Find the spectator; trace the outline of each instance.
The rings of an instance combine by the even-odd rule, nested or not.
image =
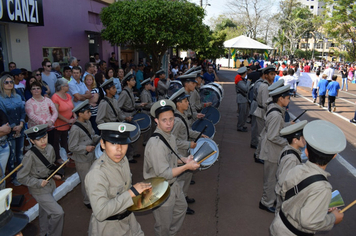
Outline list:
[[[140,90],[142,86],[141,87],[141,83],[144,79],[143,74],[144,65],[143,64],[139,64],[138,67],[138,71],[136,73],[136,87],[139,92]]]
[[[101,61],[99,53],[94,53],[95,64],[97,64],[98,65]]]
[[[69,87],[69,92],[72,97],[73,101],[74,107],[78,105],[82,102],[86,100],[86,99],[90,99],[92,96],[91,92],[88,90],[84,83],[80,80],[81,76],[81,69],[78,67],[73,67],[72,70],[73,79],[68,83]]]
[[[7,167],[10,173],[15,167],[17,165],[21,163],[23,157],[24,135],[24,127],[26,114],[25,111],[25,106],[22,100],[20,95],[16,94],[14,86],[14,78],[10,75],[6,74],[0,78],[0,109],[5,112],[9,122],[10,127],[12,128],[12,132],[8,136],[7,140],[10,146],[10,155]],[[17,181],[16,175],[17,177],[16,171],[12,176],[12,183],[16,186],[22,185]]]
[[[59,63],[57,62],[53,62],[52,65],[52,72],[56,75],[57,79],[62,78],[61,68]]]
[[[310,67],[308,63],[306,63],[306,65],[305,65],[303,70],[305,71],[303,72],[310,73]]]
[[[348,91],[348,65],[345,66],[347,67],[341,66],[341,67],[339,71],[341,74],[342,79],[342,83],[341,90],[343,90],[344,86],[345,83],[346,85],[346,91]]]
[[[10,148],[7,140],[8,136],[7,135],[11,132],[11,128],[9,124],[7,116],[4,111],[0,109],[0,179],[2,179],[5,177],[5,173],[8,160],[10,152]],[[0,186],[0,190],[5,188],[5,182],[6,184],[5,180]]]
[[[121,83],[124,77],[125,73],[124,74],[124,69],[120,68],[118,71],[118,77],[120,81],[120,83]]]
[[[97,73],[95,76],[95,80],[97,87],[97,93],[99,93],[99,98],[97,102],[97,104],[99,104],[101,100],[106,94],[106,93],[104,89],[100,87],[105,81],[105,76],[101,73]]]
[[[69,82],[71,80],[72,74],[72,69],[68,66],[67,66],[63,68],[63,78],[64,78]]]
[[[10,71],[11,71],[17,68],[17,66],[15,62],[11,62],[8,64],[9,70]]]
[[[121,92],[122,91],[121,82],[119,78],[115,78],[114,75],[115,77],[114,69],[112,68],[108,68],[107,71],[106,77],[108,80],[112,78],[113,78],[113,81],[117,90],[115,97],[115,99],[118,99]]]
[[[101,60],[99,64],[97,65],[99,65],[98,72],[100,72],[104,74],[106,73],[107,65],[106,61]]]
[[[98,107],[98,102],[100,94],[99,95],[99,90],[97,89],[96,82],[93,75],[89,74],[87,74],[87,75],[84,79],[84,83],[89,91],[91,92],[92,96],[89,100],[91,116],[90,120],[93,128],[96,134],[100,134],[95,121],[97,115]],[[102,78],[103,81],[105,77],[104,77],[101,73],[97,73],[100,75],[101,74]]]
[[[113,53],[112,51],[111,56],[109,60],[109,64],[111,68],[114,68],[114,71],[117,71],[119,64],[118,66],[118,61],[116,59],[116,55],[114,51]]]
[[[51,91],[50,90],[49,85],[48,87],[47,83],[42,80],[42,74],[40,70],[35,70],[35,73],[34,71],[33,76],[35,76],[36,80],[39,81],[42,86],[42,88],[45,92],[46,94],[42,96],[47,96],[47,97],[49,96]]]
[[[51,66],[52,68],[51,62],[45,60],[45,61],[42,62],[42,66],[44,70],[41,75],[42,76],[42,80],[49,86],[50,92],[49,96],[51,97],[54,94],[55,90],[55,83],[57,79],[56,75],[51,70]]]
[[[94,72],[95,66],[94,68],[94,63],[90,62],[89,62],[85,64],[85,71],[82,77],[82,81],[84,81],[84,79],[86,76],[86,75],[90,74],[94,76]]]
[[[321,79],[318,84],[319,103],[319,107],[321,107],[321,108],[325,106],[325,98],[328,82],[326,79],[327,79],[327,75],[325,74],[323,74]]]
[[[320,81],[320,71],[317,71],[315,76],[313,77],[312,86],[312,91],[313,103],[315,103],[318,95],[317,93],[319,81]]]
[[[214,66],[210,65],[208,67],[208,72],[204,73],[203,77],[204,75],[205,84],[212,83],[215,81],[219,81],[219,79],[216,74],[214,70],[213,71],[213,67]]]
[[[19,83],[24,80],[24,76],[21,70],[19,69],[15,69],[10,72],[14,79],[14,87],[16,91],[16,93],[20,95],[23,101],[25,101],[24,91],[25,89],[25,85],[23,83]]]
[[[333,75],[332,78],[332,82],[329,83],[327,87],[328,95],[328,111],[331,112],[331,105],[333,105],[333,112],[337,111],[336,110],[336,107],[335,100],[338,95],[338,90],[339,92],[340,87],[339,83],[335,80],[337,80],[337,75]]]
[[[26,101],[30,99],[32,96],[32,94],[30,90],[30,86],[33,82],[37,81],[35,77],[36,76],[31,76],[26,82],[25,96]],[[43,85],[42,88],[41,95],[44,96],[49,96],[46,93],[46,89]]]
[[[78,60],[76,57],[70,57],[68,61],[69,65],[70,68],[77,67],[79,65]]]
[[[334,75],[334,70],[331,66],[331,64],[327,64],[327,66],[323,73],[323,74],[327,75],[327,80],[329,84],[332,80],[332,76]]]

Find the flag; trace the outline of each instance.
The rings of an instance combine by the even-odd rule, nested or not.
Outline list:
[[[265,50],[264,53],[264,59],[267,60],[268,60],[268,50]]]
[[[231,56],[234,61],[236,61],[236,49],[234,48],[231,53]]]

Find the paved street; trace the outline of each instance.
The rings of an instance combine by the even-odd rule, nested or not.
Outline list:
[[[196,211],[195,215],[187,215],[178,236],[184,236],[196,235],[201,236],[268,235],[268,228],[273,219],[274,215],[258,209],[258,204],[262,194],[262,179],[263,165],[254,163],[253,158],[254,149],[250,149],[250,126],[248,125],[249,133],[236,132],[237,112],[235,86],[233,81],[237,71],[224,69],[219,71],[218,75],[225,91],[225,96],[219,109],[221,113],[221,120],[216,126],[215,142],[219,145],[220,155],[218,162],[207,170],[196,172],[194,176],[196,183],[190,187],[189,196],[195,198],[196,202],[189,206]],[[356,161],[354,156],[356,142],[355,138],[356,126],[347,121],[353,117],[355,108],[354,103],[356,99],[356,84],[351,84],[348,92],[340,92],[340,97],[336,100],[337,108],[336,113],[330,113],[312,103],[310,89],[304,88],[298,88],[299,96],[291,99],[290,112],[296,116],[300,114],[305,108],[309,111],[300,118],[310,121],[316,119],[323,119],[332,122],[340,127],[344,132],[348,141],[347,147],[336,160],[333,160],[327,169],[331,174],[329,180],[334,189],[340,190],[346,205],[356,199],[356,193],[353,188],[356,183]],[[59,201],[65,212],[65,218],[64,235],[85,236],[87,232],[91,211],[84,206],[81,199],[80,186],[77,186],[73,191]],[[344,220],[331,231],[324,235],[353,235],[356,230],[356,206],[345,212]],[[154,219],[151,211],[136,214],[137,219],[146,235],[153,236]],[[139,151],[141,155],[137,164],[130,164],[134,183],[142,180],[143,152],[142,139],[139,139]],[[38,229],[38,218],[26,227],[24,231],[25,236],[37,235]]]

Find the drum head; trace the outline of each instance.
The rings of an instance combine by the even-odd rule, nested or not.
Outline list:
[[[139,127],[138,123],[133,120],[131,122],[127,122],[125,123],[129,123],[136,126],[136,129],[135,130],[130,132],[130,138],[132,142],[132,143],[137,141],[139,138],[141,134],[140,125]]]
[[[205,108],[200,112],[203,114],[205,114],[205,117],[203,118],[210,120],[215,126],[219,121],[221,116],[219,110],[218,110],[214,107],[210,106]]]
[[[211,102],[213,107],[218,108],[220,105],[221,99],[221,95],[219,89],[212,85],[208,85],[201,86],[200,91],[201,103],[204,103]]]
[[[205,119],[199,119],[192,124],[192,129],[196,131],[200,132],[205,128],[203,127],[207,126],[207,128],[204,132],[203,134],[204,134],[211,138],[212,139],[214,137],[215,133],[215,127],[213,123],[209,120]]]
[[[183,87],[182,83],[180,82],[182,81],[174,80],[170,82],[170,85],[167,92],[167,96],[170,97],[176,92]]]
[[[210,85],[212,85],[216,87],[216,89],[217,87],[220,92],[222,99],[224,96],[224,91],[223,87],[219,84],[214,82],[215,83],[210,83]]]
[[[102,152],[101,149],[100,142],[96,145],[95,152],[95,156],[97,159],[101,157],[100,156],[103,154],[103,150]]]
[[[190,152],[192,155],[199,150],[199,149],[204,143],[208,143],[211,148],[217,152],[205,160],[201,163],[201,169],[204,170],[208,168],[214,164],[217,160],[219,156],[219,149],[216,143],[211,139],[204,138],[200,138],[197,142],[197,146],[195,148],[190,150]]]
[[[133,121],[137,122],[140,128],[141,132],[142,133],[143,133],[149,130],[151,126],[151,120],[150,116],[145,113],[138,113],[133,116]]]

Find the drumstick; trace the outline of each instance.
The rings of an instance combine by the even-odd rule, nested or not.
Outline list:
[[[9,177],[20,168],[24,165],[21,163],[17,166],[17,167],[6,176],[0,181],[0,185],[1,184]]]
[[[133,121],[136,121],[134,122],[140,121],[145,119],[146,118],[141,118]]]
[[[206,124],[205,126],[198,136],[195,140],[195,142],[194,140],[195,144],[202,135],[204,133],[208,126]]]
[[[343,209],[339,212],[342,213],[349,209],[350,208],[354,205],[356,204],[356,200],[354,201],[347,206]]]
[[[300,115],[293,120],[293,122],[296,122],[303,114],[307,112],[307,110],[304,110]]]
[[[213,152],[198,162],[200,164],[208,158],[216,153],[217,153],[217,151],[213,151]]]
[[[69,157],[66,161],[61,164],[62,165],[58,167],[46,180],[47,181],[48,181],[62,168],[70,159]]]
[[[57,128],[68,125],[71,125],[71,123],[68,123],[61,125],[48,128],[47,131],[53,130],[53,129]]]

